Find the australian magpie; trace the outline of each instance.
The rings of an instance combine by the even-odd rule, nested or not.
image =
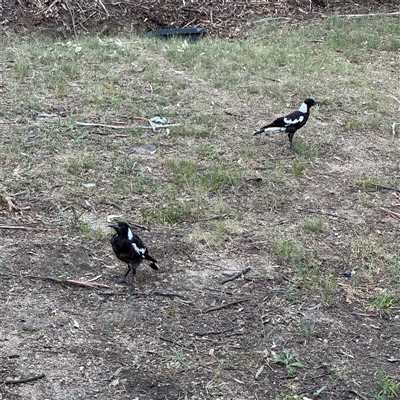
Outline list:
[[[253,134],[256,135],[273,131],[278,131],[287,132],[290,144],[290,148],[292,152],[298,153],[297,152],[293,144],[293,137],[296,131],[301,128],[305,125],[309,117],[311,107],[318,103],[318,102],[311,98],[307,98],[297,111],[294,112],[283,117],[280,117],[270,124],[265,126]]]
[[[115,222],[108,225],[108,226],[113,228],[117,232],[111,238],[111,244],[114,252],[118,259],[128,264],[128,269],[121,281],[126,283],[126,278],[130,271],[132,271],[132,282],[130,286],[131,290],[134,286],[134,279],[137,267],[138,267],[144,259],[150,261],[149,265],[153,270],[158,270],[157,261],[149,255],[147,250],[142,241],[137,235],[133,233],[129,225],[124,222]]]

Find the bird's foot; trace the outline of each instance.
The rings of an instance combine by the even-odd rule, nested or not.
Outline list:
[[[297,155],[298,155],[300,154],[293,144],[294,143],[290,143],[290,147],[289,148],[291,152]]]
[[[135,291],[134,285],[133,284],[129,284],[129,285],[124,292],[128,294],[130,294]]]
[[[117,278],[115,282],[121,284],[126,284],[128,286],[126,290],[124,292],[128,293],[129,294],[134,291],[134,283],[127,280],[128,279],[122,278]]]

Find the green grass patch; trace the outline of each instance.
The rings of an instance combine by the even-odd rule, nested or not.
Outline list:
[[[303,230],[318,233],[322,233],[324,230],[324,224],[325,222],[323,218],[319,217],[308,217],[310,218],[305,218],[301,221],[300,226]]]
[[[186,215],[183,209],[177,205],[170,205],[163,207],[141,208],[139,211],[144,221],[148,224],[155,225],[160,224],[158,225],[172,224],[181,221],[184,216]]]
[[[271,242],[272,248],[280,262],[293,262],[304,261],[308,256],[306,249],[302,245],[297,243],[293,239],[286,240],[275,237]]]
[[[218,167],[214,167],[211,171],[203,173],[200,178],[201,184],[206,188],[212,190],[216,190],[226,185],[228,186],[232,186],[236,185],[239,181],[241,177],[240,173],[236,171],[227,169],[225,170],[221,169]]]
[[[383,291],[377,295],[373,301],[369,303],[370,304],[368,305],[377,310],[382,311],[389,315],[392,315],[394,311],[395,306],[397,305],[399,301],[399,297],[397,295],[386,290],[385,290]]]

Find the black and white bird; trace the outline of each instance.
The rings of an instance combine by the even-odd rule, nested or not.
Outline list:
[[[128,224],[124,222],[114,222],[108,225],[108,226],[115,229],[116,233],[111,238],[111,244],[114,252],[118,259],[128,264],[128,269],[121,282],[127,282],[126,278],[130,271],[132,271],[132,280],[130,286],[132,290],[134,286],[134,280],[137,268],[144,259],[150,261],[149,265],[152,269],[156,270],[160,269],[157,265],[157,260],[150,256],[147,249],[140,238],[132,232],[132,230]]]
[[[297,152],[293,144],[293,137],[296,131],[303,127],[306,123],[309,117],[311,107],[319,103],[311,98],[307,98],[303,103],[298,110],[286,116],[278,118],[270,124],[265,126],[253,134],[255,135],[275,131],[287,132],[290,144],[290,150],[296,153]]]

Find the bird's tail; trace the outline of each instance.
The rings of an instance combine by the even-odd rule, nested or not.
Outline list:
[[[253,135],[258,135],[264,133],[264,129],[261,129],[261,130],[254,132]]]
[[[152,262],[148,265],[153,269],[156,270],[159,270],[159,268],[157,264],[154,263],[156,262]]]
[[[157,263],[157,260],[150,256],[146,250],[146,252],[144,256],[145,259],[149,261],[150,261],[150,262],[149,266],[153,269],[156,270],[160,269],[159,268],[156,263]]]
[[[270,125],[265,126],[258,131],[257,131],[252,135],[256,135],[270,132],[279,131],[286,131],[286,128],[281,126],[274,126],[274,124],[270,124]]]

